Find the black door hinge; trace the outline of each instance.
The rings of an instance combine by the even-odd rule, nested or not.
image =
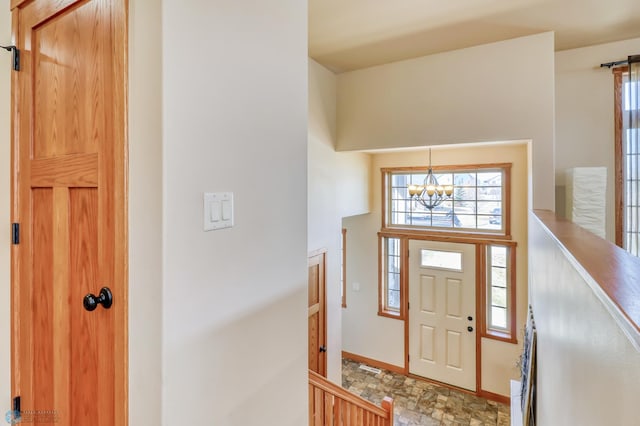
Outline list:
[[[21,414],[21,397],[19,396],[13,397],[12,412],[11,414],[13,418],[13,420],[20,420]]]
[[[20,51],[16,46],[12,45],[10,46],[0,46],[0,48],[7,50],[12,52],[12,56],[13,70],[18,71],[20,70]]]
[[[12,244],[16,245],[20,243],[20,227],[19,223],[12,223],[11,238],[12,236]]]

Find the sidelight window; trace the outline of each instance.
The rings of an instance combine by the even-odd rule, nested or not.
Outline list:
[[[488,336],[508,340],[515,340],[515,246],[490,244],[485,246],[485,261],[483,265],[485,281],[484,289],[485,291],[484,334]]]
[[[379,314],[388,316],[397,317],[401,315],[401,308],[404,297],[402,290],[401,279],[402,275],[401,266],[402,263],[401,248],[402,243],[400,238],[382,237],[380,239],[380,273],[380,287]]]

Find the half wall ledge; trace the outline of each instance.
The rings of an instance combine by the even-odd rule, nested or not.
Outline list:
[[[640,352],[640,258],[632,255],[610,242],[592,233],[551,211],[545,210],[533,210],[530,219],[538,223],[530,223],[530,232],[533,225],[539,225],[556,243],[558,247],[566,256],[568,260],[593,291],[634,346],[636,350]]]

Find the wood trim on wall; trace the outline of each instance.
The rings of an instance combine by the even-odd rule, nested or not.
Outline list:
[[[401,308],[403,309],[404,331],[404,374],[409,374],[409,296],[409,239],[405,237],[402,240],[401,251],[403,255],[401,270]]]
[[[400,241],[401,265],[400,278],[400,316],[404,319],[408,318],[409,300],[408,294],[409,274],[409,238],[401,238]]]
[[[516,251],[517,243],[513,241],[483,241],[475,239],[470,240],[457,238],[448,238],[443,241],[474,245],[476,252],[476,320],[475,324],[476,332],[476,388],[479,393],[482,388],[482,339],[486,338],[512,344],[518,344],[517,333],[517,310]],[[490,331],[487,325],[486,307],[488,302],[487,282],[486,251],[489,245],[501,245],[509,247],[509,276],[510,280],[508,284],[509,294],[509,311],[510,331],[502,333],[498,331]],[[419,238],[391,233],[379,232],[379,256],[382,256],[382,241],[385,236],[400,238],[401,250],[403,257],[401,267],[401,310],[400,315],[393,315],[382,311],[382,299],[385,289],[381,272],[379,272],[380,279],[380,285],[378,297],[381,309],[378,314],[387,317],[404,321],[404,363],[403,374],[409,375],[409,340],[410,326],[408,317],[409,303],[408,297],[409,287],[409,258],[408,253],[410,240],[424,240],[437,241],[439,240],[423,235]],[[379,271],[382,267],[379,261]]]
[[[11,0],[10,6],[10,10],[12,10],[24,3],[31,0]]]
[[[393,318],[397,318],[397,316],[392,316],[385,311],[384,306],[384,295],[385,289],[383,273],[383,262],[382,258],[383,254],[383,238],[379,237],[378,240],[378,316],[387,316]]]
[[[370,366],[394,372],[400,374],[404,375],[405,373],[404,368],[391,364],[387,363],[370,358],[345,351],[342,351],[342,358],[346,358],[357,362],[366,364]]]
[[[387,211],[389,207],[387,200],[387,174],[394,172],[409,172],[424,171],[425,167],[403,167],[381,168],[381,231],[390,232],[395,232],[406,235],[431,235],[435,237],[444,237],[459,236],[474,239],[485,238],[499,240],[511,240],[511,177],[512,163],[493,163],[489,164],[456,165],[452,166],[432,166],[433,171],[443,170],[452,171],[488,169],[486,170],[500,169],[504,175],[504,181],[503,186],[504,196],[502,203],[504,210],[501,215],[504,221],[504,231],[493,232],[485,230],[465,230],[459,231],[447,229],[441,230],[434,228],[416,227],[409,225],[391,225],[387,223]]]
[[[387,207],[388,209],[387,196],[387,175],[388,169],[381,168],[381,179],[381,222],[380,229],[385,229],[386,227]]]
[[[517,335],[517,272],[516,274],[517,265],[516,247],[509,247],[510,255],[510,265],[511,269],[510,280],[508,289],[510,290],[510,299],[509,303],[512,308],[510,311],[511,338],[504,340],[509,343],[518,344]]]
[[[11,335],[11,367],[14,372],[22,371],[21,363],[21,346],[20,337],[16,330],[24,328],[21,323],[23,309],[20,305],[20,301],[24,299],[21,293],[21,288],[13,283],[21,281],[20,272],[20,266],[21,262],[19,246],[11,244],[10,248],[11,264],[11,322],[12,326]],[[20,147],[18,142],[20,138],[20,126],[11,118],[11,170],[20,170]],[[11,191],[10,196],[11,222],[20,222],[20,211],[17,201],[20,197],[16,173],[11,172]],[[19,72],[12,72],[11,79],[11,113],[12,117],[17,117],[19,112]],[[18,1],[12,0],[11,6],[12,14],[12,44],[16,45],[19,36],[18,31],[19,25],[19,14],[16,8]],[[29,376],[18,378],[15,374],[11,374],[11,396],[19,395],[21,390],[17,387],[19,380],[30,380]]]
[[[476,391],[480,393],[482,386],[482,339],[485,328],[486,306],[487,302],[486,283],[486,273],[483,273],[485,269],[482,265],[486,265],[486,245],[477,243],[476,247],[476,324],[475,322],[476,332]]]
[[[342,358],[349,359],[353,361],[361,363],[377,368],[386,370],[425,382],[451,389],[468,394],[477,396],[494,401],[506,404],[510,404],[510,399],[509,397],[482,390],[474,392],[466,389],[450,385],[446,383],[440,382],[423,377],[408,373],[401,367],[381,361],[345,351],[342,351]]]
[[[467,392],[500,402],[509,401],[510,398],[482,390],[482,339],[487,338],[517,345],[516,330],[517,307],[516,302],[516,270],[515,263],[517,242],[512,240],[511,229],[511,217],[512,163],[492,163],[449,166],[433,166],[433,171],[482,170],[500,169],[503,173],[503,207],[504,233],[483,232],[460,232],[448,230],[442,231],[436,229],[386,226],[388,205],[387,196],[388,172],[407,172],[424,171],[426,167],[403,167],[381,168],[381,229],[378,233],[378,275],[379,279],[378,306],[378,315],[404,321],[404,368],[395,366],[401,374],[411,376],[409,369],[409,321],[408,316],[409,302],[408,298],[409,284],[409,258],[408,253],[410,240],[423,240],[467,244],[475,245],[476,258],[476,392],[466,391]],[[487,332],[486,306],[487,302],[486,249],[488,245],[497,245],[508,246],[510,253],[510,270],[509,297],[511,330],[509,333]],[[396,238],[400,240],[402,258],[400,276],[401,283],[400,308],[399,315],[384,310],[385,277],[383,273],[384,249],[383,244],[385,238]],[[380,362],[356,355],[347,354],[375,366],[382,366]],[[440,384],[455,389],[459,388],[441,383]],[[431,380],[415,376],[424,380]]]
[[[477,396],[493,401],[505,404],[506,405],[510,405],[511,401],[511,397],[505,396],[487,391],[482,390],[477,393]]]
[[[623,128],[622,105],[622,77],[623,73],[628,72],[628,67],[613,68],[614,80],[614,155],[615,159],[614,174],[614,187],[615,199],[614,203],[615,215],[615,244],[620,247],[623,247],[624,202],[623,193],[623,137],[622,132]]]
[[[482,164],[451,165],[444,165],[432,166],[432,170],[435,171],[443,170],[450,171],[484,169],[503,169],[512,167],[512,163],[486,163]],[[406,167],[384,167],[380,169],[383,173],[398,171],[424,171],[428,169],[428,166],[410,166]]]
[[[395,238],[399,240],[400,248],[400,256],[402,262],[400,266],[400,308],[398,312],[392,311],[386,309],[385,298],[387,290],[386,287],[386,270],[383,270],[383,261],[382,257],[385,252],[384,243],[385,237],[378,235],[378,315],[394,319],[405,320],[407,313],[407,299],[406,292],[407,288],[405,282],[407,280],[406,276],[405,259],[405,246],[408,251],[408,239],[401,237],[391,236],[388,238]]]
[[[347,265],[346,261],[347,241],[347,228],[342,228],[341,236],[342,240],[342,297],[341,304],[342,308],[346,308],[347,304],[346,299],[347,301],[346,293],[347,295],[347,284],[346,275]]]
[[[511,196],[512,168],[510,163],[507,167],[503,167],[504,175],[504,201],[503,199],[504,212],[502,212],[502,217],[505,221],[505,229],[504,227],[505,237],[511,240]]]
[[[509,252],[508,266],[509,270],[509,279],[507,286],[509,297],[509,331],[503,332],[489,329],[488,324],[487,312],[484,308],[478,317],[481,322],[479,324],[479,329],[482,337],[514,344],[518,344],[517,333],[517,296],[516,253],[516,245],[508,246]],[[483,244],[480,248],[481,253],[479,269],[479,275],[481,282],[481,303],[488,305],[489,301],[488,290],[489,284],[487,280],[488,271],[486,267],[487,265],[487,257],[486,253],[489,246],[495,244]],[[498,244],[503,246],[506,244]]]
[[[307,257],[310,258],[320,255],[325,254],[329,251],[328,250],[327,248],[318,248],[320,249],[313,250],[308,252]]]
[[[390,228],[383,228],[377,234],[382,237],[405,238],[416,240],[427,240],[431,241],[470,244],[480,244],[484,243],[491,244],[497,244],[511,246],[517,246],[517,242],[509,239],[511,236],[499,236],[491,234],[467,234],[457,233],[433,232],[418,230],[414,230]]]

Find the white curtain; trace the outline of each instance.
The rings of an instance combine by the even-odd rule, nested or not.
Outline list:
[[[629,65],[628,80],[624,81],[623,87],[623,148],[627,152],[625,156],[627,160],[625,182],[627,182],[626,193],[626,213],[625,246],[628,251],[636,256],[640,255],[640,55],[635,55],[628,58]]]

